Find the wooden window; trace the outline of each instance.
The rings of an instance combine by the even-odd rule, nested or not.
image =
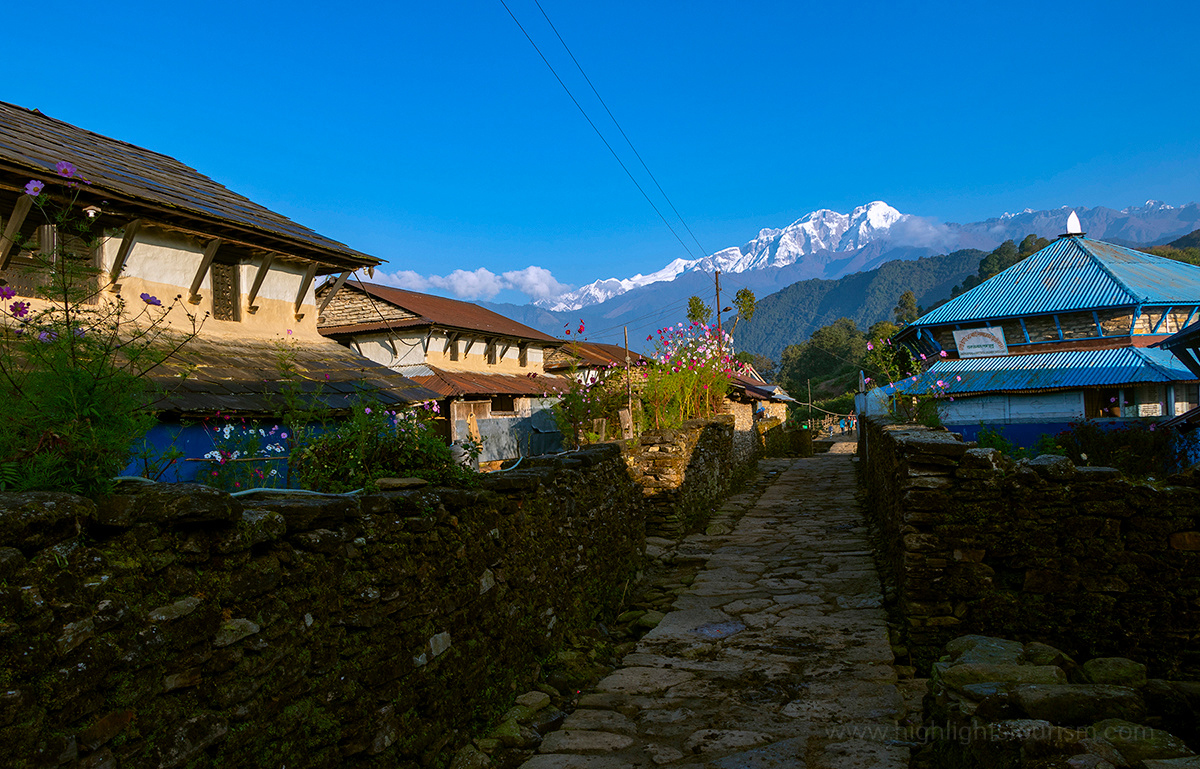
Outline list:
[[[240,321],[240,310],[238,278],[238,266],[234,264],[213,262],[210,269],[210,278],[212,285],[212,315],[215,320],[230,321]]]
[[[498,395],[491,398],[491,414],[502,413],[515,413],[515,396],[511,395]]]
[[[56,225],[42,225],[36,228],[36,235],[22,244],[24,248],[10,257],[8,268],[0,272],[0,279],[20,297],[41,298],[40,289],[50,287],[50,271],[60,258],[66,258],[92,273],[86,280],[88,291],[82,303],[91,305],[98,304],[99,276],[99,249],[89,249],[86,243],[78,238],[61,238]]]

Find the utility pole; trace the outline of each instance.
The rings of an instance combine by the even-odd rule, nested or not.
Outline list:
[[[626,378],[627,388],[627,405],[631,423],[633,414],[632,409],[631,358],[628,342],[628,331],[626,325],[624,331],[625,355]]]
[[[723,361],[723,341],[720,294],[720,285],[719,281],[720,271],[715,271],[716,302],[715,307],[716,312],[718,332],[718,343],[719,361]]]
[[[810,432],[812,429],[812,408],[811,385],[811,378],[807,379],[808,395],[808,420]]]

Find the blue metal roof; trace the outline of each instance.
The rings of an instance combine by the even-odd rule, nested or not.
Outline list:
[[[1194,381],[1197,377],[1165,350],[1146,348],[1122,347],[1098,350],[1073,350],[1022,355],[940,360],[922,375],[905,379],[896,385],[896,391],[914,394],[926,393],[938,389],[949,395],[1074,388],[1089,386],[1115,386],[1142,383],[1162,383],[1176,381]],[[945,384],[939,388],[937,384],[939,380]]]
[[[1200,267],[1079,236],[1060,238],[1036,253],[918,319],[910,328],[989,320],[1010,317],[1150,304],[1200,304]]]

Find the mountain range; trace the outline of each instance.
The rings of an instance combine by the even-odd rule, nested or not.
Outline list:
[[[931,218],[902,213],[880,200],[858,207],[848,214],[824,209],[809,213],[782,229],[762,229],[754,239],[739,247],[730,247],[695,260],[677,259],[658,271],[629,278],[599,280],[562,296],[530,305],[488,304],[493,310],[558,337],[583,320],[589,340],[621,343],[623,329],[628,327],[631,349],[648,349],[645,338],[664,325],[685,321],[688,296],[697,295],[711,303],[714,294],[713,272],[720,270],[723,294],[730,299],[739,288],[750,288],[762,302],[767,296],[803,280],[833,281],[895,261],[905,261],[971,249],[987,251],[1007,239],[1019,240],[1031,233],[1052,239],[1065,231],[1066,216],[1074,209],[1088,236],[1124,245],[1161,245],[1200,228],[1200,205],[1192,203],[1178,207],[1152,200],[1120,210],[1082,207],[1024,211],[966,224],[937,222]],[[977,262],[960,275],[942,274],[919,299],[925,304],[949,297],[949,288],[973,272]],[[816,322],[824,313],[814,306],[810,317],[774,318],[770,324],[789,323],[807,332],[782,334],[796,342],[827,321]],[[739,348],[770,354],[740,343]],[[750,325],[761,325],[766,321],[756,318]],[[862,323],[883,319],[862,317]],[[944,286],[945,296],[934,296]]]

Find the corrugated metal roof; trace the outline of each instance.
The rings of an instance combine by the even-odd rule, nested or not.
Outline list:
[[[396,366],[396,371],[423,387],[436,393],[441,397],[469,395],[509,395],[532,396],[554,395],[569,389],[569,382],[563,378],[551,375],[531,373],[523,375],[492,373],[454,372],[423,364]]]
[[[1195,376],[1168,352],[1149,348],[1122,347],[1102,350],[1075,350],[995,357],[940,360],[914,382],[911,377],[897,384],[896,391],[917,394],[931,392],[941,380],[948,395],[1064,389],[1092,386],[1108,386],[1195,380]]]
[[[625,362],[626,351],[624,347],[614,344],[590,342],[570,341],[563,344],[547,359],[545,366],[547,371],[557,371],[579,366],[604,367],[611,365],[622,367]],[[645,359],[638,352],[629,350],[630,361],[636,366]]]
[[[918,319],[910,328],[987,320],[1009,317],[1149,304],[1200,304],[1200,267],[1079,236],[1060,238],[1031,256]]]
[[[56,162],[67,161],[77,167],[80,176],[88,181],[85,190],[101,193],[108,191],[177,211],[184,211],[207,220],[231,223],[309,247],[358,265],[376,265],[380,261],[323,236],[234,192],[171,157],[95,133],[16,105],[0,102],[0,159],[21,169],[33,178],[56,179]]]
[[[402,308],[419,316],[419,320],[412,319],[356,324],[352,326],[318,326],[321,333],[329,336],[388,330],[394,328],[434,325],[455,329],[483,332],[497,336],[561,344],[563,341],[472,303],[380,285],[355,281],[344,286],[341,291],[361,291],[375,298]],[[326,285],[321,287],[318,296],[331,289]],[[342,295],[340,291],[333,301],[335,305]]]

